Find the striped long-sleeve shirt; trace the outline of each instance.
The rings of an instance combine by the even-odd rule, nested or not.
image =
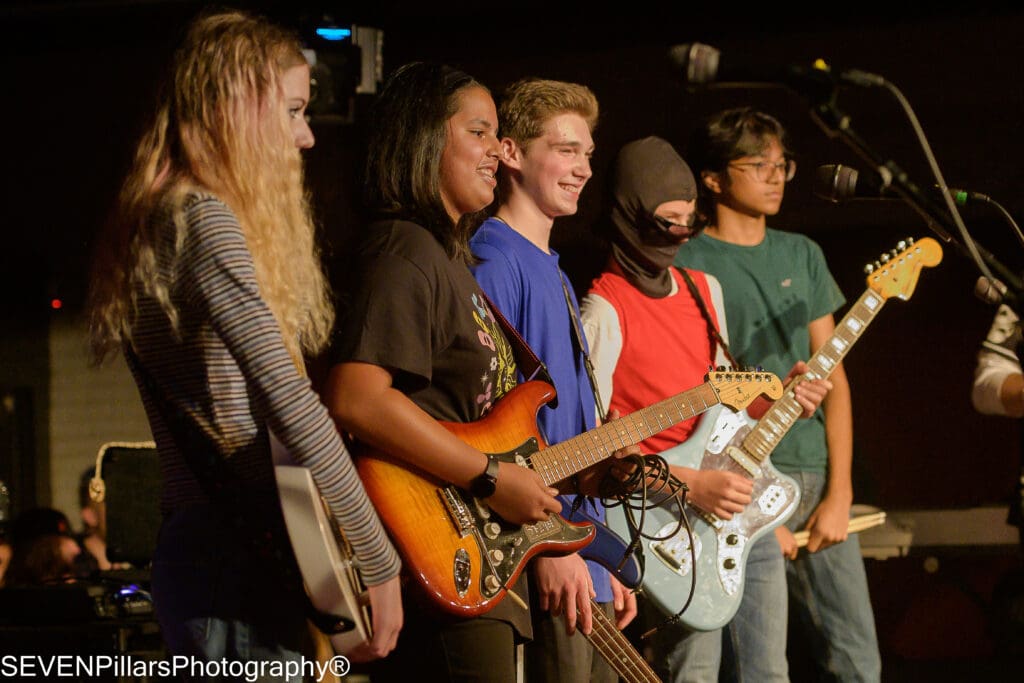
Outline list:
[[[154,219],[166,222],[159,264],[171,284],[171,296],[178,310],[179,324],[175,333],[162,307],[151,297],[142,296],[133,327],[133,345],[144,369],[168,401],[217,444],[219,452],[230,457],[235,470],[255,494],[252,505],[277,505],[268,428],[299,464],[309,468],[313,478],[354,549],[367,585],[377,585],[397,575],[401,564],[363,488],[348,453],[330,417],[306,378],[297,371],[285,346],[275,318],[258,291],[253,260],[237,218],[225,204],[210,195],[194,195],[185,203],[185,241],[172,259],[174,231],[169,210]],[[186,442],[172,434],[144,379],[136,376],[160,456],[163,483],[160,507],[165,515],[186,504],[207,500],[176,444]]]

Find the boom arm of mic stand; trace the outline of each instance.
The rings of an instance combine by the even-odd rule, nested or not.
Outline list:
[[[825,132],[829,137],[841,139],[885,179],[896,193],[912,208],[923,217],[932,231],[946,243],[955,247],[973,262],[974,258],[969,249],[961,242],[954,240],[949,231],[957,232],[957,228],[946,208],[940,206],[925,193],[891,160],[885,160],[871,149],[866,143],[851,127],[850,117],[837,110],[834,97],[814,104],[811,111],[812,118]],[[1024,302],[1024,281],[997,260],[993,254],[977,242],[972,240],[979,256],[999,277],[1008,288],[1006,297],[1014,308],[1018,307],[1018,302]]]

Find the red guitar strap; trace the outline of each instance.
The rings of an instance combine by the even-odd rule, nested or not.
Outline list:
[[[501,327],[512,347],[521,373],[527,381],[540,380],[554,386],[553,381],[544,363],[540,360],[532,349],[483,290],[480,290],[489,308]],[[557,404],[557,397],[549,404],[554,408]]]

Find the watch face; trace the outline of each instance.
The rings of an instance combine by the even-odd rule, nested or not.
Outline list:
[[[485,471],[473,479],[470,484],[470,493],[476,497],[481,498],[485,498],[493,495],[496,489],[496,482],[498,470],[498,463],[496,459],[491,458]]]
[[[486,474],[482,474],[472,481],[470,492],[476,497],[481,498],[485,498],[493,495],[496,489],[496,484],[495,480]]]

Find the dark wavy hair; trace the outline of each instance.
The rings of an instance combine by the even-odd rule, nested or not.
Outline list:
[[[759,155],[767,148],[773,139],[778,141],[785,154],[789,154],[785,130],[781,123],[772,116],[748,106],[724,110],[710,117],[691,136],[687,149],[687,160],[698,180],[698,195],[697,200],[698,218],[702,225],[707,225],[713,220],[715,201],[714,196],[700,179],[704,172],[724,173],[729,163],[743,157]]]
[[[364,200],[367,210],[378,217],[393,217],[412,221],[429,230],[440,242],[449,256],[466,261],[472,260],[467,241],[481,218],[477,214],[463,216],[457,225],[453,223],[444,206],[440,185],[440,161],[447,139],[446,123],[458,110],[460,92],[471,87],[485,87],[467,74],[448,65],[414,62],[402,66],[388,78],[372,110],[365,173]]]

